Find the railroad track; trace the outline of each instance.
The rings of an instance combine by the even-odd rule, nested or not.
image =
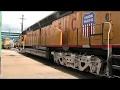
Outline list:
[[[67,67],[60,65],[57,64],[52,61],[46,60],[48,59],[41,58],[41,57],[29,54],[21,54],[27,57],[32,58],[34,60],[44,64],[48,66],[63,72],[74,76],[78,78],[79,79],[100,79],[100,77],[98,77],[90,73],[84,72],[79,71],[71,68],[69,67]]]

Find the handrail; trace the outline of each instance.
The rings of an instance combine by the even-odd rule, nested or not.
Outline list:
[[[111,30],[111,23],[109,22],[103,22],[109,24],[108,39],[107,50],[108,51],[107,54],[107,76],[108,76],[112,75],[112,71],[110,70],[112,70],[112,66],[110,62],[111,62],[112,58],[110,55],[110,42],[109,38],[111,37],[109,37]]]
[[[103,36],[103,31],[102,29],[102,33],[92,34],[90,34],[89,41],[89,45],[91,45],[91,36],[95,36],[102,35],[102,38]],[[92,25],[92,26],[103,25],[103,23],[100,23],[96,24]],[[103,44],[103,38],[102,39],[102,46]],[[88,27],[90,26],[85,26]]]
[[[109,51],[111,50],[109,50],[110,46],[110,42],[109,38],[111,37],[109,37],[111,30],[111,26],[112,26],[110,22],[103,22],[109,24],[109,28],[108,35],[108,46],[107,44],[108,48],[107,46],[108,50],[107,57],[109,57],[110,53]]]

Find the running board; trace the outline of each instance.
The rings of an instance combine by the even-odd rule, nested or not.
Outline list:
[[[120,76],[113,75],[113,78],[120,78]]]
[[[114,65],[112,65],[112,68],[115,69],[120,70],[120,66]]]
[[[120,59],[120,55],[112,55],[112,57],[116,59]]]

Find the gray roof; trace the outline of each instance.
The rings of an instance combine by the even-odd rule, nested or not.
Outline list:
[[[20,39],[19,38],[20,33],[18,33],[10,32],[10,35],[9,32],[5,32],[1,32],[1,35],[2,39],[8,38],[16,40]]]

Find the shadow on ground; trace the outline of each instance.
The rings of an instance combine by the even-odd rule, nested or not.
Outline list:
[[[41,62],[43,64],[51,67],[58,70],[71,75],[77,77],[79,79],[100,79],[100,77],[94,75],[86,72],[82,72],[78,70],[77,70],[67,67],[60,65],[57,64],[52,61],[42,58],[41,57],[29,54],[21,54],[27,57],[31,58],[36,61]]]

